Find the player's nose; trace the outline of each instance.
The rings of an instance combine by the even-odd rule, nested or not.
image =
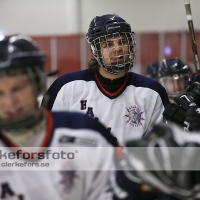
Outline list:
[[[121,43],[120,43],[117,41],[115,41],[114,44],[114,49],[115,51],[119,51],[122,50],[122,46]]]
[[[1,99],[0,97],[0,103],[1,107],[11,109],[15,107],[16,107],[17,101],[15,97],[12,96],[14,95],[8,94],[4,95]]]
[[[179,92],[180,90],[180,85],[176,80],[174,83],[174,92]]]

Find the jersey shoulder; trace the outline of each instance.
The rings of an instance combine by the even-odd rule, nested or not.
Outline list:
[[[56,85],[54,84],[61,86],[61,88],[64,84],[74,81],[81,80],[88,81],[92,81],[94,80],[93,75],[94,74],[90,73],[87,69],[83,70],[78,71],[65,74],[56,79],[52,85]]]
[[[56,98],[58,93],[64,85],[65,85],[71,82],[76,81],[83,80],[87,82],[92,81],[94,81],[94,74],[89,72],[87,69],[85,70],[83,70],[75,72],[65,74],[57,78],[53,83],[48,89],[43,98],[42,101],[41,105],[46,108],[50,110],[51,110],[54,102]]]
[[[129,77],[129,83],[130,85],[134,85],[136,87],[146,87],[150,88],[157,87],[163,88],[163,86],[159,83],[153,79],[139,74],[137,74],[133,72],[130,72],[128,73]]]
[[[167,93],[165,89],[160,83],[153,79],[148,77],[142,76],[144,75],[137,74],[133,72],[129,72],[129,80],[128,85],[132,85],[136,87],[139,87],[148,88],[155,91],[157,93],[158,93],[162,100],[164,106],[167,106],[165,105],[169,104],[169,99]]]

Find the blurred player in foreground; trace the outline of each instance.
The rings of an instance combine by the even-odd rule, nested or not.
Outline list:
[[[113,173],[112,185],[110,182],[110,177],[111,171],[115,171],[115,167],[113,161],[115,154],[113,146],[118,146],[117,142],[107,129],[96,120],[83,114],[68,112],[50,112],[44,109],[38,107],[37,97],[41,95],[45,90],[45,73],[44,69],[45,57],[32,39],[27,36],[19,34],[8,38],[0,42],[0,145],[1,149],[0,153],[1,157],[0,162],[0,199],[6,199],[29,200],[36,199],[61,200],[118,200],[147,199],[157,196],[157,194],[150,195],[142,194],[136,182],[130,182],[126,176],[122,177],[120,171]],[[70,156],[63,162],[59,159],[40,159],[41,155],[45,156],[53,154],[58,155],[58,151],[67,152],[74,147],[79,148],[83,147],[72,160]],[[58,165],[57,168],[52,168],[51,165]],[[118,157],[120,161],[120,151],[118,151]],[[134,194],[129,191],[131,185],[131,190]],[[73,152],[69,152],[72,157]],[[92,170],[87,169],[92,168]]]
[[[200,191],[199,187],[200,183],[200,159],[199,155],[200,149],[200,140],[199,133],[200,129],[197,131],[190,134],[185,133],[182,129],[175,125],[168,126],[164,124],[158,124],[153,127],[151,131],[140,140],[133,140],[126,143],[125,152],[126,152],[127,160],[124,162],[127,162],[129,166],[133,170],[137,172],[137,178],[149,186],[149,191],[154,191],[156,190],[161,192],[157,199],[168,200],[192,200],[199,199],[200,195]],[[127,176],[130,181],[135,179],[135,174],[127,171]],[[195,124],[191,124],[192,126]]]
[[[114,133],[119,143],[123,145],[124,138],[141,138],[151,127],[155,123],[162,121],[162,113],[165,107],[169,102],[167,94],[164,88],[158,82],[130,71],[134,65],[136,58],[136,45],[135,36],[131,29],[131,26],[122,18],[116,14],[106,14],[106,15],[94,17],[89,26],[87,36],[87,40],[91,49],[92,57],[88,64],[88,69],[63,75],[56,80],[48,90],[43,100],[42,105],[50,110],[57,110],[78,111],[100,120],[106,127]],[[45,106],[46,98],[49,98],[47,107]]]
[[[0,171],[0,199],[36,200],[37,199],[46,200],[74,200],[85,199],[89,200],[100,199],[106,199],[109,188],[109,172],[101,171],[102,168],[108,169],[112,168],[113,149],[112,146],[117,146],[117,142],[107,129],[96,120],[83,114],[59,112],[50,112],[44,109],[38,107],[37,97],[45,92],[45,73],[44,69],[45,59],[44,53],[40,52],[34,41],[27,36],[19,34],[5,39],[0,42],[0,144],[1,148]],[[59,166],[59,171],[47,167],[38,172],[37,168],[27,168],[27,165],[33,165],[38,162],[40,168],[44,161],[38,158],[41,153],[48,154],[51,147],[56,147],[57,150],[66,152],[69,147],[93,147],[92,151],[85,149],[86,153],[79,160],[70,157],[64,162],[65,166]],[[99,169],[99,171],[80,171],[84,165],[94,166],[94,169]],[[111,150],[106,153],[102,153],[100,147],[111,147]],[[60,159],[46,160],[53,164],[59,163]],[[18,164],[25,165],[26,167],[18,167]],[[95,157],[91,152],[96,151]],[[29,158],[23,156],[30,155]],[[33,153],[32,149],[36,150]],[[9,165],[13,166],[10,169]],[[68,155],[74,155],[73,153]]]

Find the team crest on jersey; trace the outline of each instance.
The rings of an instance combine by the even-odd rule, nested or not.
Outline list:
[[[64,192],[68,193],[68,194],[74,189],[75,185],[75,183],[74,182],[77,177],[78,179],[78,175],[77,175],[76,171],[72,170],[68,171],[62,171],[60,172],[62,176],[62,180],[59,182],[64,185]]]
[[[131,106],[128,108],[126,108],[128,112],[128,113],[124,116],[128,118],[127,119],[126,123],[128,123],[133,126],[137,127],[141,125],[142,127],[142,120],[146,120],[142,117],[143,111],[141,111],[141,109],[136,106]]]

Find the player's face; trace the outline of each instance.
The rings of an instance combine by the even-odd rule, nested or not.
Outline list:
[[[129,59],[129,47],[128,42],[126,36],[122,35],[115,35],[111,36],[107,36],[106,38],[106,42],[105,40],[101,41],[101,53],[103,58],[102,58],[105,65],[106,66],[108,66],[112,64],[119,64],[124,62]]]
[[[183,91],[186,87],[186,81],[185,77],[182,77],[174,75],[175,76],[167,76],[165,79],[165,89],[166,89],[168,93],[179,92]]]
[[[20,75],[16,75],[0,77],[0,118],[5,119],[14,119],[19,117],[27,113],[34,111],[37,105],[36,104],[35,96],[33,88],[31,83],[27,75],[25,74],[18,74]]]

